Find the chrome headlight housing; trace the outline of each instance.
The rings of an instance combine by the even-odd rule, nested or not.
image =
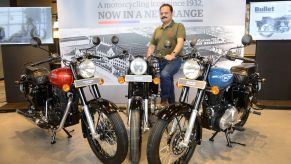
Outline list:
[[[191,59],[187,60],[184,64],[183,68],[183,72],[186,78],[191,79],[196,79],[200,76],[202,75],[203,66],[196,60],[194,59]]]
[[[83,63],[82,61],[78,67],[79,74],[84,78],[90,78],[94,76],[95,72],[95,64],[93,63],[94,62],[88,59],[87,59],[83,61]]]
[[[135,58],[130,64],[130,70],[133,74],[137,75],[141,75],[145,73],[147,69],[147,64],[145,60],[141,58]]]

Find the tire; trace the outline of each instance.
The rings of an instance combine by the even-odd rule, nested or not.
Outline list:
[[[99,160],[103,162],[104,163],[112,164],[123,163],[121,162],[125,160],[127,154],[128,148],[128,144],[127,133],[125,127],[121,118],[117,112],[109,113],[111,114],[102,113],[99,111],[94,114],[97,114],[101,114],[98,116],[102,116],[101,119],[104,119],[104,114],[107,118],[103,122],[101,121],[99,122],[100,119],[96,119],[95,115],[94,116],[94,126],[96,131],[100,136],[99,140],[96,140],[91,137],[89,128],[85,128],[84,127],[87,138],[89,144],[92,150]],[[109,144],[110,147],[112,141],[113,142],[115,141],[117,145],[116,148],[115,154],[110,156],[102,147],[101,145],[105,143]],[[104,127],[104,124],[108,124],[109,122],[113,126],[109,127],[113,130],[108,130],[111,132],[108,132],[105,130],[100,128],[100,127]],[[88,123],[86,121],[85,126],[88,127]],[[110,137],[114,138],[116,140],[110,140],[111,138]],[[114,135],[112,132],[113,131],[114,131]]]
[[[147,155],[148,163],[154,164],[167,163],[188,163],[190,160],[195,150],[197,144],[196,143],[194,137],[197,133],[198,127],[196,123],[195,125],[192,134],[190,143],[189,148],[185,148],[185,153],[183,153],[179,158],[178,156],[176,160],[172,161],[167,161],[166,159],[166,162],[161,161],[160,155],[160,145],[162,141],[162,137],[164,132],[165,132],[167,127],[176,117],[174,119],[170,120],[165,120],[159,119],[151,131],[149,136],[147,148]],[[166,142],[167,146],[169,146],[172,141],[176,141],[178,140],[174,137],[179,131],[180,130],[176,130],[173,135],[170,135],[171,139],[166,138]],[[172,147],[169,147],[172,151]],[[170,149],[165,149],[168,150]]]
[[[238,126],[243,127],[247,121],[250,113],[250,110],[248,109],[242,109],[244,110],[240,118],[239,117],[240,121],[241,122],[239,122],[234,126]]]
[[[131,110],[130,127],[130,154],[131,162],[134,164],[135,164],[139,163],[141,152],[141,129],[140,114],[140,110]]]

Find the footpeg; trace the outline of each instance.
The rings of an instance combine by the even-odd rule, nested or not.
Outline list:
[[[253,103],[252,106],[253,109],[256,110],[262,110],[266,107],[263,105],[261,105]]]
[[[261,115],[261,112],[253,111],[252,112],[252,113],[257,115]]]
[[[232,128],[235,130],[240,131],[245,131],[245,128],[244,128],[240,126],[236,126]]]

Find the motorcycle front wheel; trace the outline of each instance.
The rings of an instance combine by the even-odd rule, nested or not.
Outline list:
[[[140,111],[138,110],[131,110],[130,125],[130,155],[131,161],[133,164],[137,163],[135,164],[139,163],[141,151],[141,132],[140,115]]]
[[[196,125],[195,125],[190,138],[190,143],[188,147],[183,147],[179,145],[183,139],[188,125],[188,118],[182,114],[177,116],[170,120],[165,120],[159,119],[151,131],[149,136],[147,148],[147,155],[148,163],[152,163],[156,164],[163,163],[188,163],[192,156],[196,148],[195,135],[197,135],[197,131],[198,129]]]
[[[85,128],[85,132],[87,137],[88,142],[92,150],[99,160],[105,163],[113,164],[120,163],[125,160],[127,153],[128,148],[128,144],[127,133],[124,125],[122,120],[117,112],[110,113],[110,114],[100,112],[102,111],[97,111],[93,116],[95,130],[100,137],[97,139],[95,139],[91,136],[89,128]],[[88,123],[86,123],[85,126],[88,127]]]

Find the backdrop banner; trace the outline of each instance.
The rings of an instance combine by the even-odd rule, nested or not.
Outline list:
[[[145,55],[151,38],[155,28],[161,25],[159,17],[159,8],[161,4],[166,3],[173,5],[174,11],[174,21],[185,24],[187,36],[184,48],[185,53],[189,50],[190,41],[194,37],[198,39],[196,47],[202,55],[207,55],[214,58],[223,53],[230,48],[241,45],[241,39],[245,31],[245,14],[246,0],[138,0],[134,1],[130,0],[87,0],[83,1],[75,0],[63,0],[58,2],[58,13],[60,37],[60,46],[62,57],[66,58],[70,58],[78,53],[78,49],[92,46],[90,40],[92,36],[96,35],[101,38],[101,44],[95,48],[91,50],[95,55],[104,57],[114,55],[120,52],[111,43],[111,38],[114,34],[119,37],[119,45],[134,55]],[[105,58],[95,61],[97,75],[104,77],[106,85],[114,85],[118,88],[123,88],[124,94],[115,95],[114,93],[110,96],[114,96],[118,99],[122,97],[126,94],[126,86],[120,86],[117,82],[117,77],[125,73],[129,63],[123,59],[108,60]],[[234,63],[229,63],[224,59],[218,64],[229,68]],[[181,71],[175,76],[178,77],[182,75]],[[110,90],[112,87],[107,86]],[[110,93],[104,92],[105,95]],[[243,54],[239,50],[238,53]]]

